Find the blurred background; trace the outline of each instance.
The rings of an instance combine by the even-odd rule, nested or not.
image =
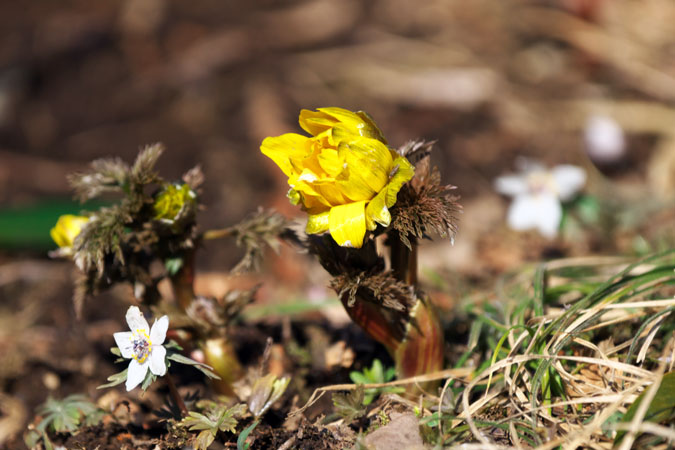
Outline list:
[[[80,212],[65,177],[71,172],[86,170],[93,159],[118,156],[131,164],[141,147],[161,141],[167,149],[158,166],[166,179],[177,179],[190,168],[200,164],[207,178],[201,196],[200,229],[224,227],[239,222],[261,206],[275,208],[290,219],[304,214],[288,203],[286,178],[258,149],[264,137],[301,131],[297,122],[300,109],[334,106],[369,112],[394,147],[416,138],[436,141],[433,161],[441,170],[443,182],[457,186],[463,208],[454,247],[447,241],[422,245],[421,277],[446,313],[481,287],[492,293],[498,276],[528,263],[559,257],[605,254],[635,256],[675,246],[675,3],[671,0],[257,0],[34,0],[0,2],[0,361],[0,417],[3,421],[0,443],[23,432],[34,408],[50,393],[70,393],[98,385],[115,368],[101,362],[132,298],[131,289],[116,289],[84,305],[84,320],[77,321],[71,304],[73,263],[48,260],[49,230],[61,214]],[[286,299],[315,302],[324,318],[341,328],[348,320],[334,296],[326,287],[328,277],[315,261],[301,257],[293,247],[283,246],[281,256],[268,255],[261,279],[228,279],[227,272],[242,254],[230,241],[214,241],[199,254],[198,293],[219,296],[242,283],[265,282],[255,301],[267,305]],[[506,221],[510,199],[495,192],[494,178],[515,171],[522,156],[546,165],[573,164],[584,168],[588,178],[582,194],[566,208],[559,235],[548,239],[535,231],[510,231]],[[254,333],[249,321],[240,329]]]
[[[512,0],[432,0],[420,3],[400,0],[262,0],[256,1],[204,0],[188,2],[173,0],[35,0],[0,3],[0,200],[1,245],[8,250],[41,254],[51,245],[47,232],[60,213],[80,210],[71,200],[66,174],[84,169],[95,158],[119,157],[131,163],[141,146],[161,141],[168,148],[160,163],[161,173],[170,180],[199,163],[207,179],[202,196],[202,228],[226,226],[242,219],[260,205],[276,208],[288,217],[301,213],[285,199],[286,179],[258,149],[263,137],[300,131],[297,120],[300,109],[334,105],[370,113],[394,147],[416,138],[437,141],[434,161],[441,169],[444,181],[458,186],[464,208],[456,247],[436,252],[437,266],[451,265],[467,271],[500,270],[520,261],[539,258],[550,243],[523,248],[520,235],[502,234],[508,201],[493,190],[494,177],[514,170],[517,156],[527,156],[548,165],[571,163],[584,167],[589,174],[587,188],[605,206],[607,198],[622,207],[638,200],[640,208],[630,215],[630,230],[651,225],[659,213],[672,220],[670,197],[675,189],[675,4],[670,0]],[[635,243],[613,235],[612,242],[585,242],[578,251],[634,251]],[[204,264],[226,269],[237,257],[225,242]],[[579,239],[556,244],[552,255],[569,254]]]

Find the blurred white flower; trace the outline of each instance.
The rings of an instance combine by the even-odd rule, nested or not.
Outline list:
[[[123,357],[131,359],[127,373],[126,388],[128,392],[133,389],[145,379],[148,369],[157,376],[165,375],[167,368],[165,362],[166,350],[163,346],[168,328],[169,322],[168,316],[163,316],[154,322],[151,329],[139,308],[131,305],[126,314],[126,319],[131,331],[114,333],[114,339]]]
[[[571,165],[559,165],[550,170],[537,163],[527,161],[522,164],[522,173],[517,175],[506,175],[497,178],[494,183],[495,189],[499,192],[514,198],[508,212],[507,222],[512,229],[519,230],[537,229],[543,236],[551,238],[556,236],[562,217],[562,209],[561,202],[571,200],[584,185],[586,180],[586,173],[582,168]]]
[[[595,115],[588,118],[584,133],[584,138],[586,151],[590,158],[595,162],[603,164],[618,162],[624,155],[626,145],[623,131],[620,125],[613,119],[607,116]]]

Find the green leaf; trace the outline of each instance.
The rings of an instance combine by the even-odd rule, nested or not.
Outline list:
[[[103,416],[102,411],[81,394],[74,394],[60,400],[57,400],[50,397],[37,410],[38,414],[43,415],[43,420],[37,425],[36,430],[40,433],[44,435],[48,429],[55,432],[63,432],[74,433],[82,423],[98,423]]]
[[[174,258],[170,258],[164,261],[166,270],[169,276],[173,276],[177,274],[179,270],[183,267],[183,259],[179,257]]]
[[[349,374],[351,380],[356,384],[369,384],[371,381],[369,377],[360,372],[359,372],[354,371]],[[368,370],[367,368],[363,370]]]
[[[215,439],[215,434],[212,434],[210,431],[206,430],[199,433],[194,442],[195,448],[198,450],[205,450],[212,444]]]
[[[392,367],[385,370],[383,365],[379,359],[375,359],[371,368],[365,367],[362,372],[352,371],[349,375],[351,380],[356,384],[381,384],[392,380],[395,376],[395,368]],[[403,388],[388,387],[390,388],[372,388],[366,389],[363,404],[368,406],[381,392],[402,392]]]
[[[208,377],[214,379],[221,379],[218,375],[213,372],[211,367],[203,363],[194,360],[187,357],[179,353],[175,353],[171,352],[167,357],[167,359],[183,364],[192,366],[203,373]]]
[[[226,410],[221,413],[217,424],[216,425],[218,429],[224,432],[235,432],[238,421],[235,417],[241,417],[246,411],[246,404],[238,404]]]
[[[350,423],[365,414],[365,408],[364,404],[365,392],[363,385],[359,384],[355,389],[345,394],[336,393],[331,397],[338,414],[344,419],[346,423]]]
[[[601,204],[596,197],[588,195],[581,195],[574,203],[580,218],[585,224],[596,224],[600,222],[601,216]]]
[[[246,440],[251,432],[256,428],[259,423],[256,419],[251,425],[244,429],[238,437],[237,442],[237,450],[248,450],[250,444],[246,442]]]
[[[291,379],[286,376],[278,380],[274,374],[269,374],[256,380],[252,388],[251,394],[248,401],[248,405],[249,409],[256,419],[261,417],[284,393]]]
[[[153,374],[149,369],[146,373],[145,379],[141,385],[141,390],[146,391],[151,384],[157,379],[157,375]]]
[[[120,372],[112,375],[107,378],[108,383],[98,386],[97,389],[101,389],[115,386],[121,384],[125,382],[127,378],[128,368]]]
[[[383,366],[380,360],[378,359],[374,359],[372,367],[369,376],[371,379],[380,380],[384,380],[384,371]]]
[[[37,431],[35,430],[31,430],[25,434],[24,438],[24,442],[28,448],[36,448],[38,442],[42,439],[43,435]]]
[[[648,408],[643,420],[655,423],[672,423],[675,419],[675,371],[666,373],[663,377],[660,385],[656,394]],[[622,420],[625,423],[630,423],[634,417],[636,412],[646,393],[645,390],[636,400],[627,411]],[[617,433],[614,443],[615,446],[619,444],[627,432],[622,430]]]
[[[171,340],[163,344],[164,346],[167,351],[171,350],[172,351],[182,351],[183,349],[175,340]]]
[[[200,431],[199,435],[195,438],[195,445],[198,449],[207,448],[213,441],[219,431],[228,432],[235,432],[238,422],[237,418],[241,417],[246,411],[246,406],[243,404],[237,404],[229,408],[224,405],[218,405],[213,402],[209,402],[204,414],[194,411],[190,411],[187,416],[177,425],[181,427],[186,427],[191,431]]]
[[[182,424],[183,426],[187,426],[192,431],[209,430],[213,430],[217,428],[217,424],[206,416],[198,412],[190,411],[189,416],[183,419]],[[213,431],[214,436],[216,431]]]

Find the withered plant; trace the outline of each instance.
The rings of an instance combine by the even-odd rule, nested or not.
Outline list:
[[[130,283],[137,301],[159,313],[169,313],[173,325],[180,328],[179,338],[185,347],[203,350],[205,361],[221,378],[215,385],[218,391],[228,394],[233,393],[231,383],[242,375],[242,370],[228,336],[228,324],[253,298],[257,288],[245,291],[233,291],[218,299],[194,295],[195,256],[204,241],[232,236],[245,251],[245,256],[232,272],[240,272],[256,268],[266,245],[276,249],[278,236],[285,228],[285,220],[273,212],[261,210],[245,221],[221,230],[198,231],[197,218],[199,190],[204,178],[198,166],[184,174],[180,182],[172,183],[161,178],[154,168],[164,149],[157,143],[143,149],[133,164],[129,165],[119,159],[101,159],[93,162],[90,171],[69,176],[69,181],[75,190],[76,198],[82,202],[103,196],[104,201],[112,198],[111,203],[94,211],[85,211],[83,216],[63,216],[51,233],[60,248],[51,255],[71,257],[79,268],[75,284],[74,304],[79,315],[85,300],[118,283]],[[172,308],[161,296],[157,285],[164,279],[170,280],[177,306]]]

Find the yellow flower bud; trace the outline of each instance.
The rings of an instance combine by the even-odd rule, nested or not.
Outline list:
[[[159,194],[156,198],[153,206],[155,214],[155,219],[172,222],[176,220],[183,208],[190,208],[195,204],[196,196],[195,192],[190,189],[189,185],[185,184],[179,185],[175,185],[171,184],[166,186]]]
[[[395,204],[397,195],[402,185],[410,180],[414,174],[414,168],[407,159],[388,147],[381,132],[367,114],[334,108],[319,108],[317,112],[304,110],[300,114],[300,126],[313,137],[291,133],[264,139],[260,151],[275,162],[288,178],[291,189],[288,196],[293,204],[301,203],[309,215],[306,231],[309,235],[328,231],[339,245],[360,248],[363,244],[366,230],[374,230],[378,225],[387,226],[392,222],[389,208]]]
[[[59,218],[55,226],[50,230],[50,234],[55,243],[61,248],[68,248],[72,247],[75,239],[80,233],[82,229],[90,218],[84,216],[68,215],[61,215]]]

